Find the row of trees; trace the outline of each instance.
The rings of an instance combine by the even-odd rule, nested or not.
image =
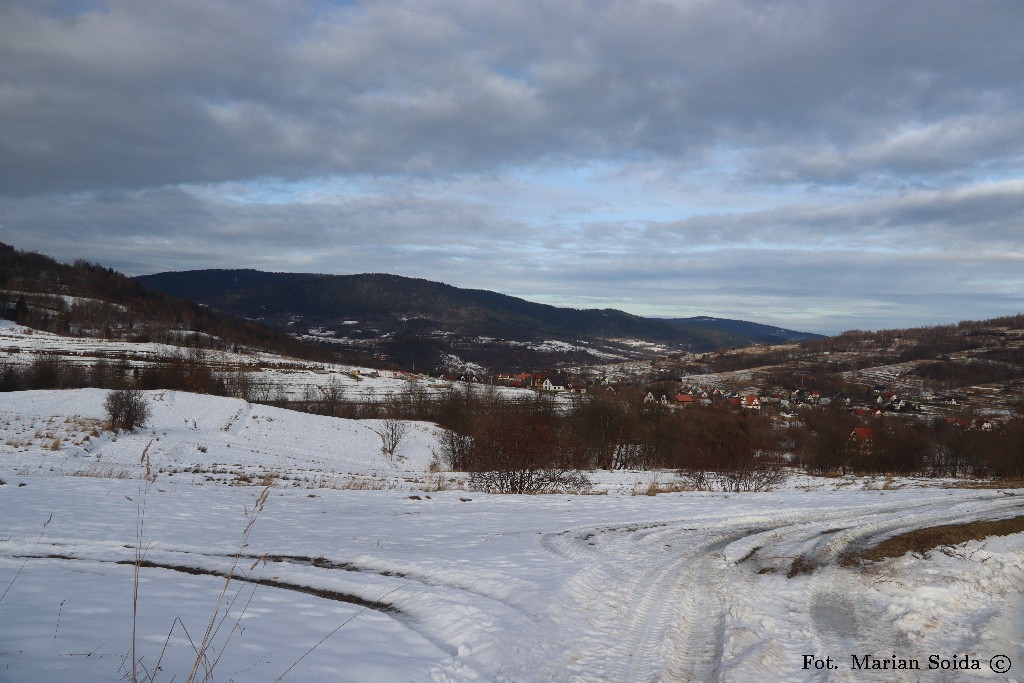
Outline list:
[[[245,368],[215,363],[210,355],[195,349],[181,351],[133,367],[125,360],[78,365],[56,356],[41,356],[25,367],[8,363],[0,369],[0,390],[95,387],[113,389],[170,389],[235,397],[313,413],[342,417],[432,421],[445,428],[438,454],[446,468],[478,474],[504,472],[500,487],[526,491],[532,486],[571,488],[582,482],[569,474],[594,469],[675,469],[691,473],[699,480],[706,473],[730,472],[736,487],[757,488],[774,483],[786,463],[779,454],[792,454],[792,463],[814,473],[886,473],[937,476],[1024,477],[1024,411],[991,431],[951,426],[941,419],[934,422],[889,418],[862,420],[840,407],[804,411],[799,424],[781,429],[758,412],[719,407],[678,410],[644,402],[642,390],[600,391],[559,403],[549,394],[526,392],[508,395],[493,387],[458,385],[440,395],[413,384],[398,394],[350,397],[341,383],[333,382],[308,390],[302,400],[290,399]],[[532,474],[519,484],[510,473],[519,469]],[[856,438],[855,428],[870,428],[869,439]]]
[[[872,474],[911,474],[940,477],[1024,477],[1024,409],[995,428],[987,429],[949,424],[942,418],[929,421],[894,418],[870,418],[866,422],[839,408],[810,411],[804,415],[801,424],[787,429],[779,445],[795,455],[795,463],[816,474],[847,473]],[[855,429],[867,430],[856,434]]]
[[[93,388],[122,389],[169,389],[243,398],[251,401],[269,403],[275,397],[270,387],[257,381],[257,375],[244,366],[233,367],[213,362],[209,354],[199,349],[183,349],[150,359],[145,365],[131,365],[127,359],[108,360],[102,359],[87,363],[78,363],[58,354],[40,354],[24,365],[8,361],[0,363],[0,391]]]

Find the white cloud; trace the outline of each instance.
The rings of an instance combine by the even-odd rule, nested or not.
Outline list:
[[[691,310],[832,329],[846,320],[867,328],[901,314],[913,325],[937,316],[1011,312],[1024,285],[1021,184],[1024,131],[1019,2],[990,2],[981,7],[954,2],[859,3],[615,0],[352,2],[270,0],[241,4],[203,0],[81,2],[74,5],[21,0],[0,7],[0,239],[69,259],[85,257],[134,273],[221,265],[334,272],[387,271],[534,296],[603,297],[641,311]]]

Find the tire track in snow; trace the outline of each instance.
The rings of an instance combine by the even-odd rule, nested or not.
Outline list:
[[[569,604],[558,604],[558,611],[568,615],[567,628],[578,619],[584,630],[568,646],[572,681],[717,681],[725,643],[728,606],[721,548],[755,529],[718,529],[693,544],[694,528],[678,522],[647,529],[635,527],[611,528],[567,538],[547,538],[546,547],[581,561],[589,554],[588,567],[571,581],[564,594]]]
[[[929,526],[1019,515],[1021,501],[985,493],[956,500],[894,501],[832,510],[779,511],[778,516],[706,524],[678,521],[566,531],[545,536],[540,543],[545,549],[582,566],[562,590],[550,611],[568,658],[563,671],[549,678],[583,683],[593,681],[709,681],[734,679],[738,673],[795,680],[853,680],[846,671],[801,671],[801,650],[829,653],[884,653],[905,642],[905,636],[886,620],[883,607],[863,599],[872,595],[871,581],[858,569],[837,566],[843,551],[873,544],[894,534]],[[911,576],[904,589],[912,593],[916,584]]]

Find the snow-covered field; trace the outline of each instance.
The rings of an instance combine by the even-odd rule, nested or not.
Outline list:
[[[838,563],[842,551],[918,527],[1024,515],[1024,495],[1017,491],[873,486],[864,481],[796,479],[781,490],[760,494],[678,493],[632,496],[655,476],[649,473],[593,473],[601,495],[502,496],[466,491],[459,476],[429,471],[436,427],[414,422],[393,459],[381,453],[377,421],[358,422],[299,414],[235,400],[169,392],[149,392],[152,424],[132,435],[101,432],[103,390],[0,394],[0,644],[0,681],[129,681],[133,639],[138,680],[186,681],[209,624],[213,629],[196,679],[231,681],[637,681],[1024,680],[1024,533],[858,567]],[[921,671],[853,670],[854,657],[918,664]],[[137,552],[141,552],[137,609],[132,616]],[[262,510],[256,507],[264,482],[272,484]]]

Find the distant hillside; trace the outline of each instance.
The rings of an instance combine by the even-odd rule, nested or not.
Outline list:
[[[254,270],[202,270],[154,274],[137,278],[141,282],[160,291],[198,301],[217,310],[279,326],[333,331],[342,334],[374,332],[379,335],[413,333],[487,337],[526,342],[544,340],[586,341],[628,339],[658,343],[670,348],[704,351],[764,341],[770,327],[730,320],[730,328],[711,318],[706,326],[690,321],[653,320],[612,309],[573,309],[540,304],[485,290],[463,289],[431,281],[384,274],[332,275],[259,272]],[[753,338],[745,330],[755,331]]]
[[[710,328],[758,343],[771,344],[789,343],[825,339],[824,335],[796,331],[747,321],[700,316],[687,318],[663,319],[663,321],[686,329],[705,329]]]
[[[323,351],[281,332],[208,309],[196,303],[158,292],[112,269],[83,261],[68,265],[41,254],[19,250],[0,242],[0,317],[37,329],[70,336],[139,341],[156,341],[193,346],[246,347],[313,359],[326,357]]]

